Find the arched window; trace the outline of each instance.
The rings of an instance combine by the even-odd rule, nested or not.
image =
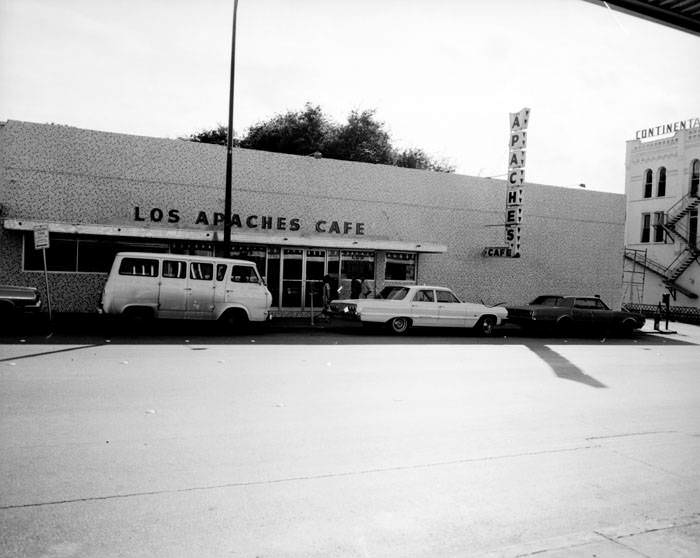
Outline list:
[[[644,198],[652,198],[652,188],[653,174],[651,169],[647,169],[644,174]]]
[[[696,159],[691,163],[690,184],[690,195],[695,196],[699,196],[700,174],[700,159]]]
[[[665,196],[666,186],[666,167],[660,167],[658,171],[657,186],[657,197],[661,197]]]

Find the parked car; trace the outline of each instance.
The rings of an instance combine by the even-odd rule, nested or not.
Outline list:
[[[42,305],[42,301],[38,289],[33,287],[6,285],[0,285],[0,317],[4,318],[9,317],[16,317],[28,314],[35,314],[41,311]]]
[[[629,333],[644,326],[645,318],[640,314],[624,311],[611,310],[598,296],[576,296],[540,295],[526,306],[519,306],[507,307],[509,322],[528,328],[554,328],[562,333],[568,333],[575,329],[585,329],[606,332],[616,331]]]
[[[504,307],[488,307],[482,304],[462,301],[447,287],[419,285],[418,286],[403,286],[385,287],[377,298],[338,300],[330,302],[331,315],[357,321],[366,324],[384,324],[397,334],[405,334],[412,326],[431,327],[473,328],[481,335],[491,335],[497,325],[501,324],[508,314]]]
[[[116,255],[104,289],[98,311],[107,314],[114,314],[142,318],[164,318],[179,319],[220,320],[234,327],[242,326],[249,322],[262,322],[270,319],[271,295],[260,276],[253,262],[233,259],[158,253],[123,252]]]

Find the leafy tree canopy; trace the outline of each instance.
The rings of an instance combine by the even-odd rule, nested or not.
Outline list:
[[[301,111],[289,111],[251,126],[242,138],[234,138],[233,145],[245,148],[300,155],[310,155],[318,153],[327,158],[381,164],[451,173],[456,169],[448,162],[434,159],[421,149],[415,148],[400,150],[392,146],[390,136],[383,123],[376,119],[374,110],[352,111],[349,115],[346,123],[336,124],[327,118],[320,107],[307,103]],[[227,126],[219,125],[216,129],[202,131],[183,139],[197,142],[227,145]]]

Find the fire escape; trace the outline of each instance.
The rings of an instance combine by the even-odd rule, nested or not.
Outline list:
[[[677,291],[691,298],[698,298],[697,294],[675,283],[682,275],[700,256],[700,250],[697,244],[697,225],[691,230],[689,217],[694,211],[697,224],[697,210],[700,205],[700,197],[697,192],[692,192],[682,198],[666,212],[664,222],[660,224],[673,241],[679,243],[682,249],[676,257],[669,265],[665,266],[646,256],[642,264],[643,266],[661,276],[664,284],[672,293]],[[625,250],[625,258],[638,261],[638,257],[630,250]]]

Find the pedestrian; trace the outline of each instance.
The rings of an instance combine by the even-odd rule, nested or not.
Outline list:
[[[323,312],[327,314],[330,312],[330,303],[332,299],[332,279],[330,275],[326,274],[323,278],[322,294],[323,308]]]
[[[366,279],[362,279],[361,284],[361,297],[364,298],[368,298],[372,291],[371,287]]]
[[[362,288],[362,282],[359,277],[355,276],[351,282],[351,286],[350,299],[359,299],[361,294]]]

